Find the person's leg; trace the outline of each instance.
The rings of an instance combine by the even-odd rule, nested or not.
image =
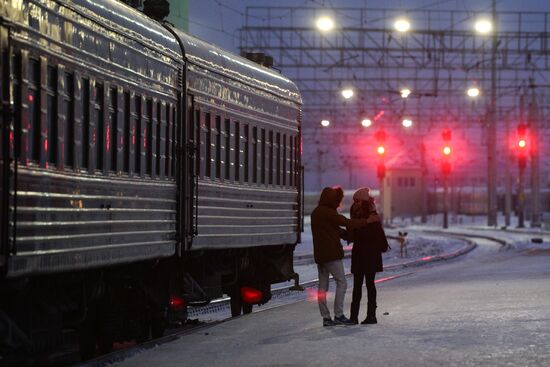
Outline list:
[[[350,310],[350,320],[351,320],[357,323],[358,321],[358,315],[360,307],[360,303],[362,296],[362,287],[364,275],[362,272],[354,273],[354,283],[352,296],[352,300]]]
[[[325,264],[327,269],[333,277],[336,283],[335,299],[334,304],[334,317],[341,317],[343,314],[343,305],[346,291],[347,287],[347,282],[345,278],[343,263],[341,260],[337,260]]]
[[[365,274],[367,293],[368,304],[367,307],[367,318],[365,319],[365,323],[377,323],[376,315],[377,301],[377,292],[374,281],[375,281],[375,277],[376,273],[368,273]]]
[[[329,283],[329,272],[325,265],[326,264],[318,264],[318,275],[319,281],[317,299],[318,297],[318,303],[321,315],[325,319],[330,319],[331,317],[330,312],[328,308],[326,299]]]

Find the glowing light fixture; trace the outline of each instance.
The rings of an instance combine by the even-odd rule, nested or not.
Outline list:
[[[451,148],[449,146],[445,146],[443,149],[443,154],[447,156],[449,156],[451,153]]]
[[[476,87],[470,87],[467,91],[467,95],[470,97],[474,98],[479,96],[480,94],[480,90]]]
[[[385,148],[383,146],[379,146],[377,149],[377,153],[380,155],[383,155],[385,152]]]
[[[346,88],[341,91],[342,96],[346,99],[349,99],[353,97],[354,95],[354,90],[350,88]]]
[[[361,123],[362,126],[365,127],[370,127],[372,125],[372,121],[369,119],[363,119]]]
[[[406,99],[411,94],[411,90],[407,88],[402,88],[404,89],[401,89],[400,93],[402,98]]]
[[[413,121],[409,119],[405,118],[407,119],[403,119],[402,124],[404,127],[408,128],[412,126],[413,125]]]
[[[484,34],[490,33],[493,29],[492,23],[489,20],[485,19],[481,19],[477,21],[474,26],[476,31],[479,33]]]
[[[525,148],[527,144],[525,140],[523,139],[522,139],[518,141],[518,146],[521,148]]]
[[[328,127],[330,125],[330,121],[328,120],[323,120],[322,119],[321,124],[323,127]]]
[[[395,21],[394,26],[395,29],[400,32],[406,32],[410,30],[410,23],[407,19],[403,18],[400,18]]]
[[[326,16],[322,16],[317,19],[316,24],[317,28],[321,31],[326,32],[332,30],[334,27],[334,22],[330,17]]]

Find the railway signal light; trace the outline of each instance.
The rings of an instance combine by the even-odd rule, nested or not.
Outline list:
[[[450,156],[450,155],[452,151],[450,146],[445,146],[443,149],[443,154],[446,156]]]
[[[527,124],[519,124],[517,128],[517,144],[516,148],[518,159],[518,165],[520,169],[525,169],[527,162],[527,157],[529,150],[529,146],[527,138]]]
[[[384,146],[380,145],[379,147],[378,145],[377,152],[380,155],[378,156],[383,156],[385,154],[385,150]]]
[[[377,167],[377,177],[381,180],[383,180],[385,176],[386,168],[384,163],[379,163]]]

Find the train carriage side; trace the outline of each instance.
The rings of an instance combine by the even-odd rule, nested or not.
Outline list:
[[[201,279],[204,284],[222,284],[221,289],[206,286],[214,296],[222,292],[231,294],[247,283],[265,289],[272,283],[287,280],[294,276],[292,265],[293,250],[301,233],[300,204],[301,200],[300,123],[301,97],[295,85],[281,74],[185,34],[177,31],[185,52],[187,69],[186,77],[188,101],[188,135],[194,144],[196,153],[193,158],[196,177],[194,184],[194,209],[197,217],[192,224],[195,234],[186,247],[191,256],[195,256],[194,266],[201,268],[193,274],[207,274],[211,279]]]
[[[73,315],[63,321],[78,326],[79,319],[87,315],[87,303],[105,294],[107,277],[147,278],[147,273],[138,266],[124,265],[172,257],[176,253],[177,209],[176,160],[178,97],[181,93],[182,54],[178,42],[168,30],[139,12],[117,1],[105,0],[46,0],[14,1],[0,0],[0,41],[2,62],[1,167],[2,190],[0,200],[1,220],[0,266],[5,279],[0,279],[0,315],[12,330],[0,338],[0,346],[27,342],[19,340],[3,340],[11,336],[25,334],[30,338],[35,331],[65,327],[59,317],[63,313]],[[53,339],[45,332],[38,344]]]

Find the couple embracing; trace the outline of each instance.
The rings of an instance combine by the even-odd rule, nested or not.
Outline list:
[[[376,212],[376,207],[368,188],[362,188],[356,191],[353,196],[354,202],[350,210],[351,220],[340,214],[337,210],[343,200],[344,194],[340,187],[327,187],[322,190],[318,205],[311,214],[311,226],[313,238],[315,263],[317,263],[319,275],[318,302],[324,326],[358,324],[358,320],[363,280],[366,284],[368,301],[367,310],[367,315],[362,324],[377,324],[376,313],[376,290],[374,282],[376,272],[381,272],[383,269],[381,253],[388,245],[379,217]],[[354,286],[349,320],[344,314],[343,306],[347,285],[342,261],[344,254],[340,239],[344,239],[353,242],[351,270],[354,276]],[[326,297],[329,281],[329,275],[332,275],[336,283],[336,288],[334,304],[334,319],[332,319],[327,304]]]

